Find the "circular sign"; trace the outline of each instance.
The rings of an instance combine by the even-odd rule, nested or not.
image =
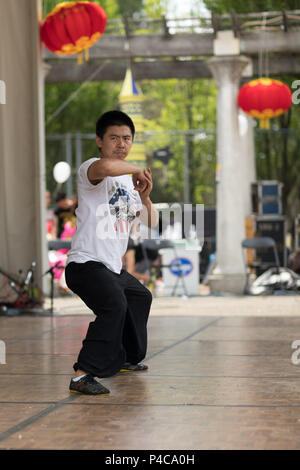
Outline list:
[[[174,275],[179,276],[186,276],[190,274],[193,269],[193,265],[191,261],[189,259],[185,258],[176,258],[171,262],[171,266],[170,270]]]

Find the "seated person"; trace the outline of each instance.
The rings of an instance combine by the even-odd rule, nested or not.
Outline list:
[[[290,269],[296,273],[296,274],[300,275],[300,250],[297,250],[290,255],[289,259],[289,263]]]
[[[150,267],[156,264],[161,264],[161,258],[159,254],[158,249],[152,248],[147,248],[142,245],[143,240],[134,240],[129,236],[128,246],[127,250],[124,256],[123,264],[125,269],[131,274],[138,279],[144,283],[149,284],[151,279],[150,272]]]
[[[139,280],[148,285],[151,279],[150,274],[146,272],[139,272],[136,260],[136,247],[133,240],[129,237],[128,247],[126,253],[125,252],[123,263],[124,269]]]

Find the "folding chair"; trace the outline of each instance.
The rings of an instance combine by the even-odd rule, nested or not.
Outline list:
[[[270,237],[255,237],[244,239],[241,244],[242,246],[243,255],[246,273],[245,293],[249,293],[249,284],[250,272],[251,268],[253,269],[262,268],[266,270],[270,268],[275,267],[278,275],[280,272],[280,263],[277,249],[276,244],[274,239]],[[248,262],[245,253],[245,249],[252,249],[256,250],[263,249],[271,249],[273,253],[274,258],[274,262],[268,263],[263,263],[260,261]]]
[[[66,249],[70,249],[71,247],[71,240],[63,239],[54,239],[56,240],[52,240],[48,241],[48,250],[53,250]]]

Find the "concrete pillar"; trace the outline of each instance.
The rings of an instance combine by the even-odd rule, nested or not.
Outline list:
[[[218,170],[217,195],[217,208],[216,255],[217,266],[211,280],[211,286],[212,292],[228,292],[239,294],[243,292],[245,277],[245,270],[242,255],[241,242],[245,235],[245,193],[249,190],[243,178],[243,170],[241,150],[241,141],[239,131],[237,98],[242,70],[249,64],[249,59],[243,56],[235,55],[214,57],[208,60],[208,65],[218,85],[217,114],[217,166]]]
[[[239,124],[239,128],[240,142],[241,148],[240,152],[242,167],[242,177],[245,185],[244,198],[244,217],[246,218],[250,216],[252,212],[251,189],[251,183],[256,181],[255,147],[254,142],[254,129],[255,123],[254,119],[250,116],[246,115],[242,110],[239,110],[239,116],[238,114]]]
[[[39,21],[41,14],[41,0],[0,0],[0,79],[6,83],[6,103],[0,106],[0,218],[1,222],[0,241],[0,266],[13,273],[17,273],[19,269],[27,270],[34,259],[37,263],[37,282],[43,288],[42,275],[48,267],[45,216],[45,159],[44,136],[44,74],[46,70],[43,66],[39,33]]]

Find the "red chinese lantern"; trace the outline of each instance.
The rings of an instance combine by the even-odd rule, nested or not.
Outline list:
[[[80,53],[79,59],[82,59],[82,51],[86,50],[86,60],[88,56],[88,48],[96,42],[101,36],[105,30],[107,18],[105,10],[97,4],[87,1],[63,2],[57,5],[47,16],[41,27],[41,38],[47,48],[54,53],[62,55],[75,54]]]
[[[238,95],[238,105],[245,113],[260,120],[260,127],[266,129],[270,128],[269,119],[280,115],[287,111],[291,105],[292,101],[292,94],[288,86],[281,82],[280,81],[267,78],[260,78],[249,82],[242,86]]]

